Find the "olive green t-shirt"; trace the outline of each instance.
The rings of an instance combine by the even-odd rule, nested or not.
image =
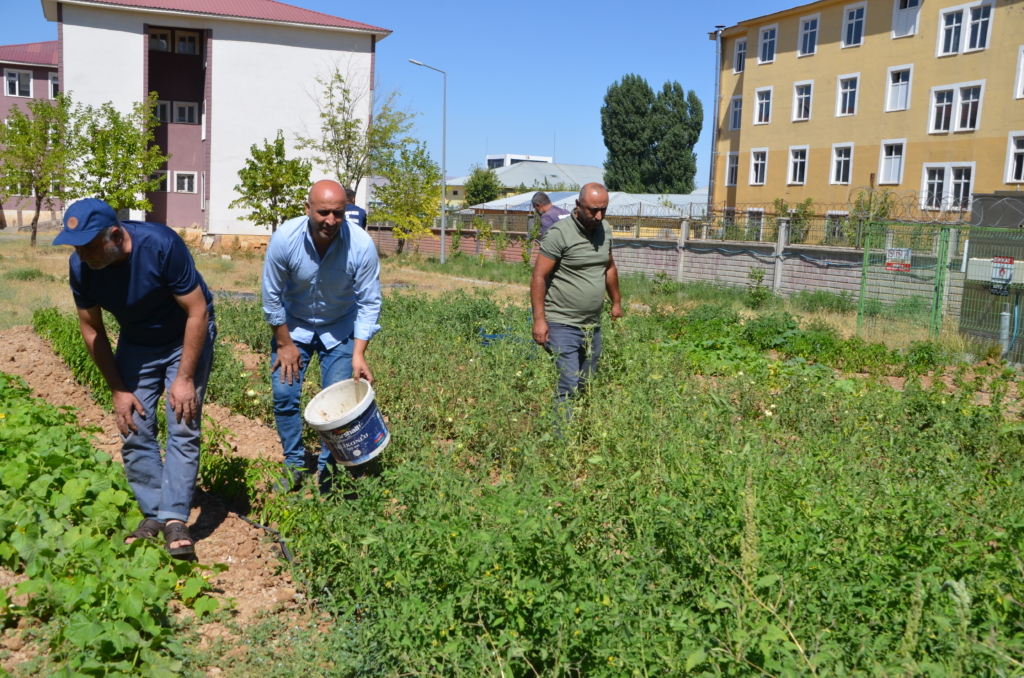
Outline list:
[[[606,220],[590,236],[577,220],[574,210],[572,215],[557,222],[547,231],[541,242],[540,253],[558,262],[548,282],[545,297],[545,315],[546,321],[578,327],[598,326],[605,296],[606,273],[610,261],[612,240],[612,227]]]

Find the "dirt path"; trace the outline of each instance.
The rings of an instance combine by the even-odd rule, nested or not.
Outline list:
[[[295,609],[297,589],[289,574],[274,574],[279,567],[278,546],[268,541],[263,531],[251,526],[226,510],[217,500],[197,491],[189,522],[200,563],[228,563],[229,569],[212,580],[223,605],[232,605],[234,620],[244,624],[260,613]],[[33,390],[33,394],[57,405],[69,405],[77,408],[78,421],[84,426],[100,426],[103,432],[95,434],[95,446],[120,461],[120,441],[114,417],[94,404],[86,389],[75,382],[70,371],[54,353],[47,342],[33,333],[30,327],[20,326],[0,332],[0,371],[21,376]],[[234,454],[248,458],[264,457],[283,460],[276,430],[231,412],[219,405],[206,405],[203,412],[233,433],[229,438]]]

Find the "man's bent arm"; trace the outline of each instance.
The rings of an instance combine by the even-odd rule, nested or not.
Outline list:
[[[609,264],[606,273],[606,290],[612,302],[612,318],[621,317],[621,298],[617,268],[611,253],[609,253]],[[618,315],[614,312],[618,308]]]
[[[201,287],[197,285],[192,291],[184,295],[175,295],[176,302],[188,313],[186,323],[184,341],[181,358],[176,378],[192,381],[208,334],[209,316],[207,303]]]
[[[366,251],[364,260],[358,263],[353,282],[357,308],[357,315],[354,326],[354,342],[352,362],[352,375],[356,380],[364,379],[372,384],[373,376],[365,357],[365,351],[369,342],[380,328],[378,322],[382,304],[382,298],[379,279],[379,260],[375,252]]]
[[[539,253],[532,273],[530,287],[530,294],[534,320],[533,325],[533,338],[540,345],[546,345],[548,340],[548,330],[544,306],[547,287],[547,281],[553,273],[558,261]]]
[[[80,330],[85,344],[94,362],[100,370],[112,392],[127,392],[126,387],[117,368],[113,353],[102,318],[102,312],[99,305],[88,309],[78,309]]]

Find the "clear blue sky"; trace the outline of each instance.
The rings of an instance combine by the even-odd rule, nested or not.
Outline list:
[[[526,0],[510,4],[460,0],[378,0],[372,3],[351,4],[327,0],[292,0],[291,4],[391,29],[393,34],[378,44],[377,69],[385,87],[400,89],[404,102],[420,112],[416,131],[439,163],[441,158],[441,74],[407,63],[413,58],[448,71],[448,175],[465,175],[473,163],[482,163],[485,152],[551,155],[557,129],[557,162],[602,166],[606,153],[601,135],[599,111],[607,86],[626,73],[638,73],[657,90],[667,80],[677,80],[687,89],[694,89],[705,105],[706,123],[697,149],[699,168],[697,186],[707,184],[713,88],[714,43],[706,37],[716,24],[728,25],[798,4],[796,0],[673,2],[650,0],[635,2],[542,2]],[[44,20],[39,0],[0,0],[0,45],[56,39],[56,24]]]

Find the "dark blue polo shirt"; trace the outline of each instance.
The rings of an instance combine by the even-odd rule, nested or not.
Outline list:
[[[200,286],[207,302],[210,319],[214,317],[212,296],[197,268],[187,245],[174,231],[165,225],[148,222],[121,221],[131,240],[133,249],[126,261],[96,271],[81,262],[77,252],[71,256],[69,278],[76,306],[83,309],[99,306],[114,315],[120,325],[121,339],[143,346],[161,346],[183,343],[187,314],[174,297],[185,295]]]
[[[345,209],[345,219],[350,224],[366,230],[367,215],[365,210],[358,206],[353,204],[348,204]]]

